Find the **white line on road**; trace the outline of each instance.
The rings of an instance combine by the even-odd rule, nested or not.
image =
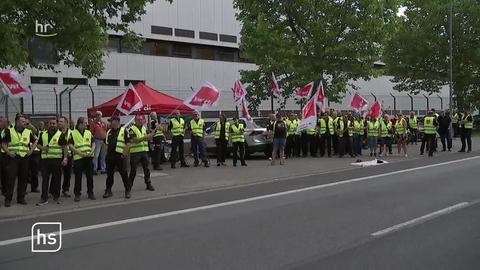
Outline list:
[[[126,224],[144,221],[188,213],[227,206],[245,203],[265,199],[314,190],[341,185],[364,181],[394,175],[441,166],[472,160],[479,159],[480,156],[476,156],[467,158],[423,166],[385,173],[352,179],[342,181],[319,185],[298,189],[281,192],[237,200],[214,204],[192,208],[163,213],[128,219],[98,224],[65,230],[61,233],[64,235],[86,231],[103,228]],[[24,237],[0,241],[0,247],[32,240],[30,236]]]
[[[440,210],[425,215],[408,221],[403,223],[398,224],[388,228],[372,233],[371,236],[378,237],[397,231],[406,228],[423,223],[427,221],[435,218],[442,215],[445,215],[452,212],[463,208],[469,205],[469,203],[467,202],[463,202]]]

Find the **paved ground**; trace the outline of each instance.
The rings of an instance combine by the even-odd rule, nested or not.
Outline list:
[[[480,187],[477,175],[480,162],[479,151],[468,154],[440,154],[433,158],[419,158],[373,167],[332,172],[319,175],[295,176],[287,180],[264,182],[253,185],[166,198],[153,199],[112,206],[24,219],[0,221],[0,269],[37,269],[40,265],[47,269],[112,269],[150,268],[157,269],[478,269],[480,265],[480,220],[479,209]],[[29,226],[38,221],[62,221],[67,234],[63,236],[62,251],[54,254],[30,254]],[[376,232],[425,216],[430,217],[382,235],[374,236]],[[257,170],[257,175],[268,169],[264,162],[258,161]],[[456,205],[453,212],[438,212]],[[288,165],[295,169],[294,161]]]
[[[75,203],[72,198],[62,198],[60,205],[50,204],[42,207],[34,206],[39,200],[40,194],[31,193],[26,197],[29,205],[23,206],[14,204],[9,208],[3,207],[3,200],[0,200],[0,220],[48,214],[53,212],[77,210],[86,208],[107,206],[117,204],[125,204],[140,200],[145,200],[179,195],[260,183],[265,182],[276,181],[308,175],[315,175],[344,170],[351,170],[358,171],[363,169],[349,165],[357,159],[347,158],[333,158],[304,158],[288,160],[286,165],[271,167],[268,160],[258,158],[247,161],[249,167],[233,167],[229,159],[227,167],[215,167],[215,159],[211,159],[213,167],[209,168],[200,167],[196,168],[178,168],[174,170],[165,165],[163,171],[152,171],[152,182],[156,189],[152,192],[145,190],[142,176],[138,174],[132,192],[133,198],[127,201],[123,197],[123,186],[120,177],[117,173],[113,190],[114,197],[106,200],[101,197],[105,187],[105,175],[100,175],[95,177],[94,183],[97,200],[93,201],[88,200],[85,193],[81,202]],[[384,159],[390,162],[402,162],[426,157],[419,155],[419,145],[413,145],[408,148],[409,158],[394,155]],[[460,157],[463,155],[455,152],[440,152],[435,155],[439,156],[452,155]],[[459,139],[454,141],[454,149],[459,149]],[[480,149],[480,145],[474,143],[474,150]],[[364,156],[361,160],[371,160],[371,158]],[[142,172],[140,167],[137,171],[141,175]],[[73,191],[73,175],[71,192]],[[397,151],[394,145],[394,153]]]

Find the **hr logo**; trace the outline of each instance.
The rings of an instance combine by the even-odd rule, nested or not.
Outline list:
[[[52,33],[54,27],[53,25],[49,23],[45,23],[43,24],[38,22],[38,20],[35,20],[35,35],[42,37],[52,37],[57,35],[57,33]]]
[[[59,251],[62,246],[62,222],[38,222],[32,225],[31,232],[31,251],[35,253],[40,252],[49,252],[53,253]]]

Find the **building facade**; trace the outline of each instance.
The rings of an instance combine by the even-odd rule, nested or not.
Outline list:
[[[167,94],[182,99],[188,96],[193,88],[197,88],[205,81],[211,82],[221,90],[221,100],[214,112],[206,113],[210,117],[215,117],[218,111],[235,111],[231,91],[234,81],[240,77],[240,70],[256,68],[255,64],[244,58],[239,46],[241,25],[236,19],[232,0],[183,0],[170,3],[158,0],[146,7],[146,14],[132,28],[146,39],[140,51],[134,51],[123,42],[121,36],[111,33],[107,49],[108,55],[105,59],[105,70],[99,78],[88,79],[84,77],[79,69],[57,65],[55,71],[47,70],[27,69],[24,73],[24,83],[32,88],[33,98],[22,102],[3,101],[2,110],[7,111],[10,117],[22,109],[26,114],[41,115],[52,115],[59,114],[69,116],[73,119],[86,115],[86,108],[100,104],[122,93],[127,85],[131,82],[143,81],[150,86]],[[369,100],[379,99],[385,110],[410,110],[413,101],[413,109],[419,111],[427,109],[427,98],[430,108],[448,108],[448,91],[443,91],[437,96],[426,98],[422,96],[409,97],[405,94],[394,91],[388,77],[381,77],[366,81],[351,82],[360,87],[359,93]],[[330,108],[347,109],[351,93],[350,89],[341,104],[330,104]],[[287,102],[286,110],[300,110],[299,106],[292,99]],[[266,101],[258,109],[259,113],[270,111],[270,102]]]

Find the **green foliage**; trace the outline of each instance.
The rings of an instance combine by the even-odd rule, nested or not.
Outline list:
[[[393,37],[387,44],[384,55],[384,60],[387,65],[388,73],[394,76],[394,82],[398,83],[394,88],[399,91],[404,91],[416,94],[422,91],[429,93],[436,93],[444,86],[448,84],[449,58],[449,1],[441,0],[407,0],[404,5],[408,8],[403,19]],[[480,6],[477,0],[453,0],[453,86],[454,90],[453,95],[458,107],[461,108],[472,105],[479,109],[480,101],[480,48],[478,47],[480,34]]]
[[[141,15],[145,14],[145,5],[155,0],[57,0],[0,0],[0,67],[8,67],[18,69],[22,69],[28,66],[43,68],[52,68],[51,66],[35,63],[32,53],[27,44],[33,38],[38,38],[51,44],[58,52],[58,59],[68,66],[73,66],[81,68],[84,75],[88,77],[98,76],[102,73],[104,64],[102,59],[105,54],[104,48],[108,41],[108,30],[113,30],[126,37],[132,44],[138,44],[139,37],[129,29],[129,25],[139,20]],[[35,21],[53,24],[56,36],[41,38],[35,36]]]
[[[393,30],[397,17],[398,1],[390,0],[288,0],[234,0],[235,6],[241,11],[236,15],[242,24],[242,36],[241,43],[247,57],[253,60],[260,67],[255,71],[241,71],[242,79],[247,84],[248,98],[252,107],[256,107],[261,101],[269,98],[271,85],[271,72],[284,77],[280,84],[285,90],[285,97],[290,96],[295,88],[314,80],[321,80],[326,88],[326,94],[331,101],[336,101],[343,96],[350,80],[367,79],[378,72],[373,66],[373,62],[379,59],[382,53],[382,45]]]

